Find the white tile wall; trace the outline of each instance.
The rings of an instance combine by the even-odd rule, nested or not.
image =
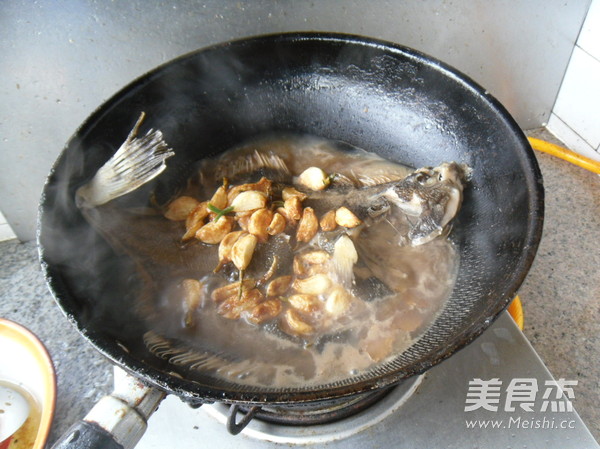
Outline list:
[[[588,12],[577,42],[577,45],[583,49],[593,57],[598,60],[600,60],[600,2],[596,0],[593,0]]]
[[[547,128],[571,149],[593,159],[600,161],[600,0],[592,0],[588,13],[572,55],[558,96],[548,123]]]
[[[589,144],[579,135],[556,115],[552,113],[548,122],[547,127],[548,130],[562,141],[570,149],[577,152],[582,155],[592,159],[600,161],[600,153]]]
[[[0,212],[0,241],[2,241],[16,238],[16,236],[7,222],[1,211]]]

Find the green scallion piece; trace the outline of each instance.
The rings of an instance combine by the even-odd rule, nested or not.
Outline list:
[[[213,205],[209,203],[208,202],[207,208],[218,215],[215,218],[215,222],[219,220],[222,216],[234,211],[233,205],[222,210]]]

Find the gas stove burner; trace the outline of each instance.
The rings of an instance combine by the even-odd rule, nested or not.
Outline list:
[[[254,439],[287,444],[310,444],[323,443],[344,438],[364,430],[380,422],[396,411],[411,397],[423,380],[424,375],[408,378],[399,385],[372,392],[368,392],[349,398],[345,398],[313,404],[302,404],[291,406],[266,406],[261,409],[250,407],[229,406],[221,403],[209,405],[202,407],[209,415],[225,425],[236,419],[237,410],[249,412],[252,419],[239,425],[243,434]],[[231,410],[236,407],[236,411]]]
[[[253,413],[254,419],[259,419],[266,422],[284,425],[305,426],[312,425],[325,424],[347,418],[360,412],[372,405],[384,397],[396,387],[390,387],[360,394],[345,398],[341,398],[328,401],[321,401],[317,403],[311,403],[292,405],[283,405],[263,406],[259,408]],[[245,413],[251,412],[252,407],[240,406],[239,410]]]

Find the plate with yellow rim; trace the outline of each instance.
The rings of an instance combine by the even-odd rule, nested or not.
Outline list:
[[[7,440],[2,444],[2,448],[14,449],[27,448],[40,449],[44,447],[46,443],[54,414],[56,398],[56,380],[54,366],[47,350],[41,341],[30,331],[21,325],[9,320],[0,318],[0,384],[14,390],[27,399],[30,407],[30,414],[24,424]]]

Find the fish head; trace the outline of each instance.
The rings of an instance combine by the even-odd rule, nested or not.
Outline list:
[[[463,185],[469,176],[470,170],[465,164],[461,164],[454,162],[445,162],[436,167],[425,167],[416,170],[405,178],[403,184],[412,185],[414,189],[423,190],[430,189],[435,190],[449,186],[456,187],[462,191]]]
[[[445,233],[451,220],[456,216],[461,205],[464,186],[470,175],[470,168],[464,164],[451,162],[442,164],[436,167],[426,167],[418,169],[399,182],[393,183],[383,192],[383,197],[392,205],[392,213],[399,212],[403,215],[409,229],[407,235],[401,237],[413,246],[424,244]]]

